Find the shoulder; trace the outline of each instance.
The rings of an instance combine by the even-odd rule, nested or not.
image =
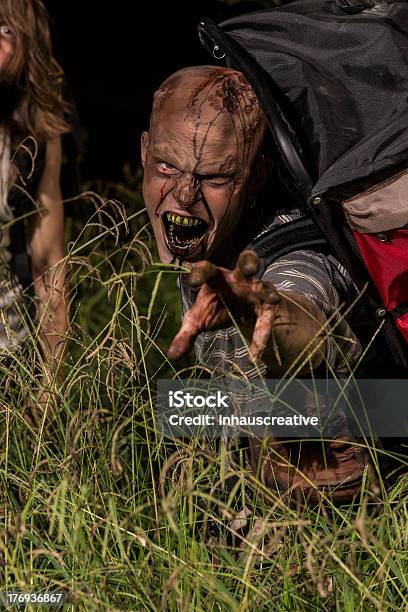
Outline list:
[[[285,209],[280,209],[276,210],[275,214],[269,218],[259,228],[255,236],[254,235],[254,240],[259,238],[271,229],[282,225],[304,216],[299,209],[294,208],[289,210]]]
[[[272,282],[282,291],[295,291],[308,294],[315,293],[320,294],[321,299],[331,302],[338,302],[339,297],[352,299],[356,296],[357,290],[348,272],[332,254],[326,249],[300,247],[294,243],[292,251],[288,244],[284,255],[277,257],[274,248],[275,240],[269,240],[270,249],[264,249],[262,256],[262,262],[261,275],[263,279]],[[276,229],[281,226],[305,217],[298,208],[287,211],[279,211],[259,232],[257,239],[267,235],[268,231]]]

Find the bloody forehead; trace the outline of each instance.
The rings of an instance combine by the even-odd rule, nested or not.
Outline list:
[[[244,140],[246,146],[254,145],[264,124],[263,114],[255,94],[243,75],[235,70],[213,67],[194,67],[177,72],[167,79],[155,94],[152,115],[152,126],[158,121],[162,122],[173,116],[181,117],[185,120],[194,122],[197,126],[207,125],[210,129],[213,124],[221,122],[233,124],[235,130]]]

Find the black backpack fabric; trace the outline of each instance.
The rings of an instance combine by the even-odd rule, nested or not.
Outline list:
[[[349,0],[297,0],[283,7],[258,11],[232,19],[218,26],[205,18],[198,24],[201,42],[220,63],[242,70],[251,84],[264,110],[286,176],[285,181],[303,211],[321,233],[331,251],[345,266],[364,295],[364,303],[374,323],[380,323],[389,351],[398,368],[407,371],[408,309],[408,189],[408,2],[384,2],[374,6]],[[390,194],[398,199],[405,198],[398,216],[390,222],[393,212]],[[296,249],[297,238],[292,232],[291,245]],[[366,227],[360,221],[365,217],[371,219]],[[300,239],[305,243],[304,231]]]
[[[407,160],[408,155],[408,2],[402,2],[385,5],[387,9],[382,12],[372,8],[356,14],[349,14],[340,9],[333,0],[298,0],[284,7],[258,11],[234,18],[221,24],[221,29],[251,55],[281,93],[279,102],[292,124],[300,141],[306,142],[308,162],[313,182],[311,196],[338,185],[369,176]]]

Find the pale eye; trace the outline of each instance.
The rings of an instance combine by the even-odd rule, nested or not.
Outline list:
[[[157,166],[159,171],[164,174],[169,175],[177,174],[179,171],[176,167],[169,163],[165,162],[158,162]]]
[[[12,39],[14,36],[13,32],[6,24],[2,24],[1,26],[0,24],[0,35],[6,38]]]

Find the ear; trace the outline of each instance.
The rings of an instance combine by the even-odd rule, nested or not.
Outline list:
[[[255,160],[252,168],[248,186],[248,199],[254,199],[258,194],[264,185],[271,174],[274,167],[274,163],[271,157],[262,155]]]
[[[142,133],[141,140],[141,159],[143,168],[145,168],[147,155],[147,152],[149,144],[149,132],[145,131]]]

